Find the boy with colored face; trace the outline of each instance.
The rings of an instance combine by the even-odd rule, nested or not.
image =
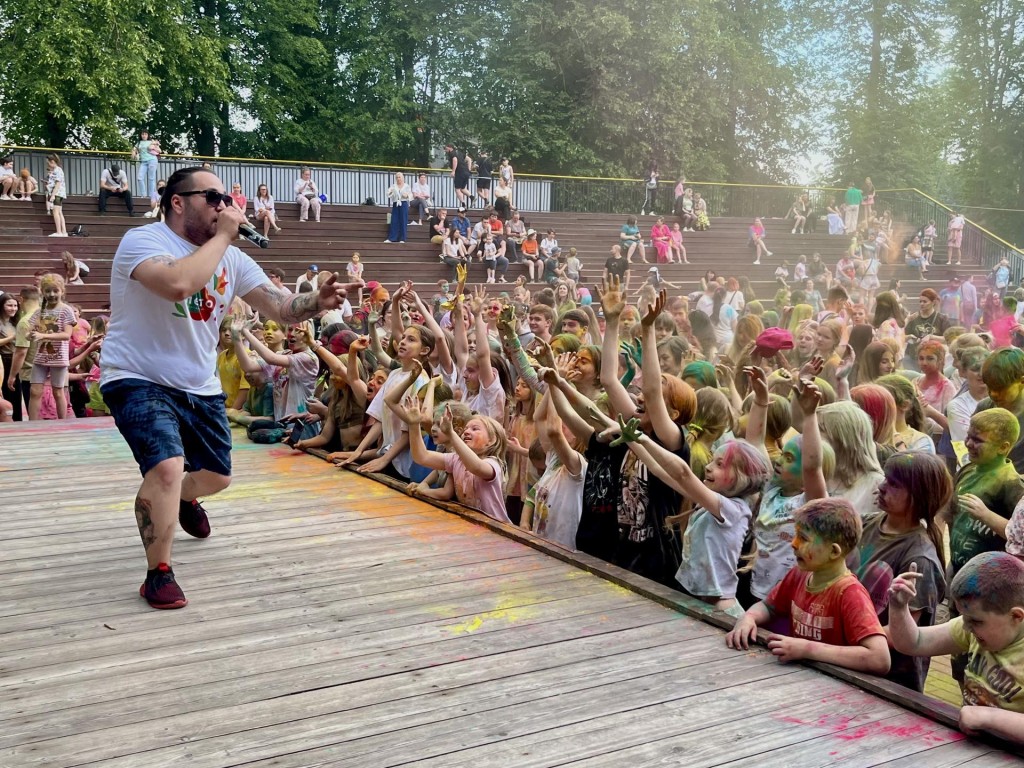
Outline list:
[[[963,699],[959,725],[966,734],[983,731],[1017,743],[1024,743],[1024,563],[1006,552],[986,552],[968,561],[951,583],[951,595],[959,616],[946,623],[928,627],[917,627],[908,607],[916,594],[915,582],[921,576],[913,569],[895,579],[890,587],[889,612],[889,636],[894,648],[902,653],[919,656],[952,655],[966,657],[966,671],[961,683]]]
[[[985,361],[982,368],[982,378],[988,389],[988,397],[982,400],[977,407],[977,413],[996,407],[1006,409],[1016,417],[1019,425],[1018,435],[1009,453],[1009,458],[1018,472],[1024,472],[1024,444],[1019,437],[1024,434],[1024,350],[1016,348],[1003,348],[995,350]]]
[[[861,531],[861,515],[844,499],[830,498],[811,501],[795,512],[795,534],[792,544],[797,563],[763,600],[752,606],[736,624],[726,638],[728,647],[745,650],[756,635],[757,628],[777,619],[790,619],[790,635],[771,634],[767,647],[783,662],[805,659],[825,662],[882,676],[888,672],[890,664],[888,644],[868,592],[846,566],[846,556],[858,543]]]

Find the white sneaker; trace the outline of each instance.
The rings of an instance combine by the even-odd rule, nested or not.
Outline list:
[[[64,236],[60,233],[56,232],[48,234],[48,237],[60,237]]]
[[[773,253],[769,251],[766,251],[766,256],[768,257],[772,257],[773,255]]]
[[[156,212],[152,210],[148,210],[144,215],[145,218],[153,218],[156,216]]]
[[[798,231],[794,228],[791,232],[791,234],[795,235],[797,232]]]
[[[495,283],[495,279],[493,278],[488,278],[486,281],[486,283],[491,284]]]
[[[12,198],[11,196],[7,195],[0,195],[0,200],[11,200]]]

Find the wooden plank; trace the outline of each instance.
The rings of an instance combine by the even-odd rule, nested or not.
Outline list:
[[[84,761],[124,757],[128,766],[136,751],[145,751],[148,767],[189,763],[193,767],[221,764],[237,752],[240,733],[253,750],[268,755],[280,751],[272,743],[298,740],[305,744],[333,743],[345,732],[391,732],[444,717],[449,710],[484,711],[534,699],[568,694],[631,679],[654,676],[666,670],[694,663],[694,655],[681,656],[674,643],[684,643],[715,631],[695,624],[683,629],[672,623],[565,641],[554,646],[528,648],[505,655],[500,666],[488,658],[461,661],[454,664],[390,676],[386,687],[373,680],[302,692],[284,700],[260,701],[247,705],[186,714],[163,720],[161,729],[140,729],[135,726],[119,726],[60,739],[59,743],[39,742],[35,749],[56,758],[57,751]],[[198,734],[184,745],[176,738],[179,733]]]

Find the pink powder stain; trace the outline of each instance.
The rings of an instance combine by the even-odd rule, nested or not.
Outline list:
[[[798,717],[788,716],[780,717],[782,721],[804,726],[820,728],[830,731],[836,738],[846,741],[853,741],[871,737],[887,736],[902,739],[919,739],[932,743],[943,743],[959,741],[966,738],[962,733],[944,729],[937,731],[938,724],[923,718],[911,725],[888,725],[883,722],[860,724],[856,723],[866,715],[850,716],[828,714],[813,720],[806,720]]]

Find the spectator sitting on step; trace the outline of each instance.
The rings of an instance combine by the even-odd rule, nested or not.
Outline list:
[[[528,229],[520,250],[525,260],[529,274],[530,282],[535,282],[541,277],[543,270],[543,262],[540,252],[536,230]]]
[[[447,218],[447,210],[442,208],[437,211],[436,215],[429,218],[429,233],[431,242],[438,245],[442,244],[448,234],[450,223]],[[461,210],[465,210],[464,206]]]
[[[762,255],[766,256],[770,258],[773,254],[768,248],[764,240],[765,230],[761,218],[755,218],[753,223],[749,228],[748,232],[749,236],[748,245],[754,251],[755,255],[754,265],[759,265]]]
[[[701,193],[695,191],[694,196],[694,211],[697,220],[694,229],[698,231],[706,231],[710,229],[710,220],[707,208],[707,202],[702,197]]]
[[[643,263],[648,263],[645,254],[645,248],[642,236],[637,225],[637,217],[630,215],[620,231],[620,244],[626,251],[626,259],[631,263],[634,252],[639,251],[640,256]]]
[[[464,240],[469,237],[471,225],[469,220],[466,216],[465,207],[460,207],[454,216],[448,222],[449,227],[458,229]]]
[[[274,267],[266,270],[266,273],[271,282],[271,284],[279,290],[290,293],[289,289],[285,287],[283,281],[285,277],[285,273],[282,269]]]
[[[468,257],[472,256],[477,249],[482,247],[484,236],[492,231],[490,228],[489,217],[486,211],[482,215],[480,221],[472,227],[466,247]],[[479,253],[476,259],[480,259]]]
[[[272,226],[276,232],[280,232],[281,228],[276,224],[276,213],[274,199],[270,193],[266,184],[259,184],[256,195],[253,201],[255,218],[257,222],[263,221],[263,234],[267,237]]]
[[[130,217],[134,217],[132,194],[129,186],[127,174],[123,172],[117,163],[113,163],[102,172],[99,187],[98,205],[100,216],[105,215],[107,208],[107,201],[109,197],[120,197],[123,201]]]
[[[843,216],[833,197],[829,202],[827,209],[827,213],[826,217],[828,225],[828,235],[841,235],[845,234],[845,224]]]
[[[295,181],[294,186],[295,199],[299,205],[299,222],[306,222],[311,209],[316,221],[320,222],[321,206],[321,201],[319,197],[319,189],[311,177],[311,170],[304,166],[301,170],[300,178]]]
[[[412,183],[412,198],[409,208],[409,224],[422,226],[424,216],[429,216],[432,203],[431,192],[426,173],[420,173],[416,182]],[[416,221],[411,220],[414,213],[417,217]]]
[[[505,236],[514,243],[518,251],[526,238],[527,227],[518,210],[513,210],[511,216],[505,227]]]
[[[318,266],[314,264],[310,264],[304,274],[299,277],[296,282],[295,293],[301,292],[303,284],[309,284],[314,291],[317,287],[317,280],[319,272]]]
[[[245,195],[243,194],[240,182],[233,182],[230,195],[235,205],[244,213],[247,208],[248,201]]]
[[[15,185],[17,177],[13,169],[14,162],[12,157],[5,157],[0,165],[0,200],[10,200],[14,199],[12,195]]]
[[[38,182],[30,173],[29,168],[23,168],[20,172],[14,186],[14,198],[27,202],[31,202],[31,195],[35,194],[38,190]]]

